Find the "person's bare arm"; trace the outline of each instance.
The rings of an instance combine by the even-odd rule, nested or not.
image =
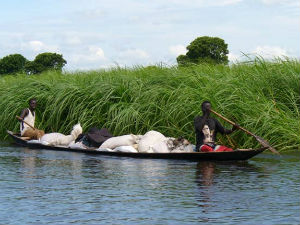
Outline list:
[[[27,116],[29,112],[30,111],[26,108],[24,109],[23,109],[20,116],[22,119],[22,120],[20,119],[18,119],[20,122]]]

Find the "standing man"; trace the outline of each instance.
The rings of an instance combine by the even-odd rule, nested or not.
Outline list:
[[[35,111],[37,103],[36,99],[34,98],[33,98],[29,100],[29,108],[27,108],[23,109],[19,119],[20,123],[20,130],[21,136],[25,137],[29,137],[32,139],[37,139],[41,138],[44,134],[44,132],[43,130],[39,130],[35,128],[34,129],[35,117]]]
[[[210,115],[211,103],[208,101],[204,101],[201,105],[202,110],[203,114],[202,116],[196,116],[194,120],[194,124],[196,136],[196,151],[206,152],[210,152],[217,151],[215,152],[226,151],[232,151],[234,150],[225,146],[216,145],[215,141],[216,141],[217,132],[218,133],[225,134],[229,134],[238,128],[235,125],[231,130],[225,129],[217,119],[210,117]]]

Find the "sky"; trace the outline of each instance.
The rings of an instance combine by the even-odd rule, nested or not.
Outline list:
[[[53,52],[62,54],[67,63],[64,69],[69,71],[82,70],[92,70],[117,66],[126,67],[162,64],[167,66],[176,64],[176,56],[186,53],[186,48],[196,37],[207,36],[222,38],[228,45],[230,62],[241,61],[245,58],[243,54],[258,55],[268,59],[274,59],[274,57],[283,57],[300,58],[300,0],[183,0],[79,0],[0,0],[0,58],[15,53],[21,54],[29,60],[33,60],[39,54],[45,52]]]

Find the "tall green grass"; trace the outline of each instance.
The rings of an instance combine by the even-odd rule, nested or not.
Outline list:
[[[271,62],[258,58],[250,62],[237,64],[229,66],[217,65],[198,65],[180,68],[174,67],[169,68],[156,66],[127,68],[114,68],[106,70],[66,73],[47,72],[40,75],[29,76],[22,74],[14,76],[1,76],[0,81],[0,137],[7,138],[6,129],[18,131],[19,125],[15,117],[24,108],[28,106],[28,100],[34,96],[38,101],[37,118],[37,127],[48,132],[56,132],[69,133],[75,123],[80,122],[85,132],[92,126],[108,128],[115,135],[121,135],[130,133],[143,134],[150,130],[157,130],[165,135],[174,137],[183,136],[195,143],[193,120],[195,116],[201,114],[201,101],[210,100],[215,110],[266,140],[279,151],[295,149],[299,150],[300,136],[299,108],[300,104],[299,90],[300,66],[299,61],[292,59],[281,59]],[[220,137],[220,142],[230,146],[243,148],[260,146],[255,139],[239,131],[229,136]],[[222,122],[229,129],[230,125]]]

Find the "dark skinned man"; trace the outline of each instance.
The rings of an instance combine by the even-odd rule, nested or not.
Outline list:
[[[227,151],[232,151],[234,150],[225,146],[216,145],[215,140],[216,142],[216,137],[218,133],[225,134],[229,134],[233,132],[238,127],[234,126],[231,130],[224,128],[218,120],[214,118],[210,117],[210,115],[211,103],[208,101],[204,101],[201,106],[202,111],[203,115],[201,116],[196,116],[194,120],[194,124],[196,136],[196,151],[205,152],[211,152],[216,151],[214,152]]]
[[[41,138],[44,134],[44,131],[42,130],[34,129],[29,126],[30,124],[33,128],[34,127],[35,119],[35,111],[37,104],[37,103],[36,99],[33,98],[29,100],[29,108],[27,108],[23,109],[20,116],[22,119],[23,120],[19,119],[20,123],[20,130],[21,136],[25,137],[29,137],[31,139],[37,139]]]

